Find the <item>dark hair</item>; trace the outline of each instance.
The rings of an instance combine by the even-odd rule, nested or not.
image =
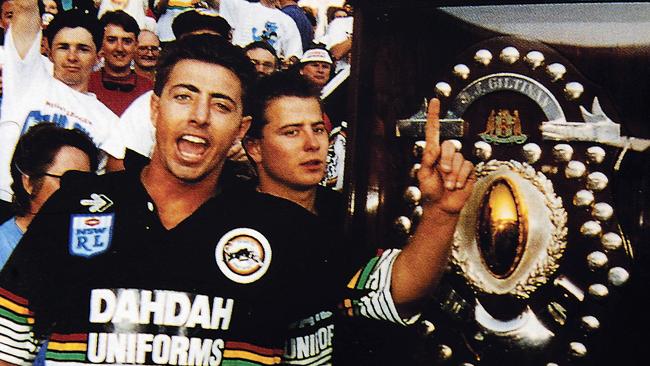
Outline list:
[[[120,10],[106,12],[99,20],[101,26],[102,40],[105,31],[105,27],[109,25],[114,25],[119,26],[129,33],[134,33],[136,40],[140,32],[140,29],[137,22],[132,16],[125,12]]]
[[[179,62],[185,60],[195,60],[209,63],[219,65],[228,69],[234,73],[240,80],[242,88],[242,100],[245,114],[249,103],[249,93],[252,84],[255,80],[256,74],[254,67],[241,48],[233,45],[221,36],[212,34],[199,34],[195,35],[189,35],[177,40],[169,45],[160,56],[156,69],[156,76],[154,86],[154,93],[158,96],[160,96],[165,85],[174,66]]]
[[[292,72],[286,71],[281,71],[260,79],[251,98],[252,101],[250,109],[252,120],[251,125],[247,133],[247,138],[257,139],[262,137],[262,129],[268,122],[266,115],[266,110],[270,102],[278,98],[283,97],[313,98],[320,103],[320,91],[305,79]]]
[[[200,9],[193,9],[182,13],[175,17],[172,23],[172,31],[176,39],[178,39],[194,32],[201,33],[200,31],[211,31],[220,35],[230,41],[232,40],[232,28],[226,19],[222,17],[215,11]]]
[[[275,48],[265,41],[255,41],[251,43],[250,43],[243,48],[244,52],[255,49],[263,49],[271,53],[276,59],[276,61],[278,57]]]
[[[101,48],[103,35],[103,28],[101,27],[97,18],[81,10],[73,9],[75,10],[64,11],[60,11],[52,20],[44,31],[46,37],[50,46],[53,46],[53,39],[60,30],[64,28],[73,28],[80,27],[86,29],[92,36],[97,51]]]
[[[272,54],[275,60],[276,66],[277,69],[280,65],[280,61],[277,55],[275,48],[265,41],[255,41],[251,43],[250,43],[243,48],[245,54],[250,50],[258,49],[262,49],[267,51]]]
[[[33,126],[19,139],[12,158],[10,171],[13,181],[11,187],[14,193],[14,210],[19,217],[29,213],[31,196],[40,192],[45,174],[54,161],[61,148],[65,146],[69,146],[77,148],[84,152],[89,158],[91,170],[97,170],[99,155],[98,150],[88,135],[82,131],[74,129],[66,129],[51,123],[44,122]],[[26,191],[22,183],[22,174],[27,175],[34,186],[34,190],[31,195]]]
[[[45,30],[44,33],[48,43],[52,46],[54,38],[59,31],[64,28],[83,28],[91,34],[93,38],[93,42],[98,52],[102,45],[102,37],[104,36],[104,32],[99,25],[99,21],[94,17],[80,10],[74,9],[75,10],[60,11],[52,20]]]

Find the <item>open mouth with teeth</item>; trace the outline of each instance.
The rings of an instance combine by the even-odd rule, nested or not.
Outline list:
[[[210,145],[208,141],[204,138],[198,136],[192,135],[182,135],[177,141],[177,146],[180,156],[185,160],[189,162],[195,162],[201,160]]]

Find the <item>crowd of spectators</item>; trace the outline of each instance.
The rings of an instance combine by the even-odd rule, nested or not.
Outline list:
[[[346,300],[346,312],[401,324],[413,323],[416,305],[428,294],[440,276],[457,216],[472,187],[471,165],[449,144],[438,145],[436,128],[427,132],[429,160],[422,161],[423,196],[432,197],[425,209],[440,213],[423,217],[422,230],[404,250],[389,250],[366,263],[364,258],[350,267],[349,259],[333,253],[343,244],[342,198],[321,185],[341,189],[345,144],[346,106],[333,100],[334,90],[345,91],[349,73],[352,36],[352,9],[347,5],[327,10],[328,28],[322,32],[319,12],[287,0],[164,0],[146,2],[142,0],[3,0],[0,16],[5,41],[0,55],[2,70],[2,99],[0,113],[0,268],[0,311],[20,309],[20,317],[0,315],[0,360],[14,363],[85,360],[112,363],[135,363],[135,351],[101,355],[100,348],[138,347],[138,362],[186,364],[176,349],[164,357],[164,338],[202,343],[199,364],[218,364],[223,357],[237,364],[332,364],[333,309],[350,277],[354,301]],[[158,314],[150,295],[193,298],[186,325],[175,331],[168,317],[178,317],[176,305],[150,320],[122,319],[120,325],[96,325],[110,308],[111,296],[124,299],[139,288],[144,313]],[[107,346],[100,336],[137,335],[137,343]],[[214,313],[202,307],[203,293],[214,296]],[[216,265],[196,269],[193,263],[210,257],[215,255]],[[74,354],[81,345],[94,345],[100,353]],[[176,240],[189,244],[175,255],[168,245]],[[164,261],[185,266],[181,272],[167,271]],[[218,244],[196,240],[200,236],[222,236]],[[331,227],[333,246],[318,232]],[[66,276],[59,293],[49,283]],[[78,333],[101,328],[100,333],[90,333],[80,342]],[[123,323],[142,324],[142,328],[121,329]],[[372,281],[347,271],[359,268]],[[203,275],[216,267],[224,276]],[[272,254],[282,264],[269,269]],[[434,244],[427,244],[432,230],[438,232]],[[309,295],[287,289],[290,282]],[[56,249],[65,240],[68,251]],[[265,236],[275,239],[272,250]],[[249,310],[233,313],[232,306]],[[410,263],[437,263],[429,267]],[[83,282],[71,279],[83,273]],[[71,170],[101,174],[67,173]]]

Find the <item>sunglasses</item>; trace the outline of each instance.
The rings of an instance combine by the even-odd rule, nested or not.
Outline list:
[[[108,79],[103,69],[102,70],[102,77],[101,82],[105,89],[112,91],[130,92],[134,90],[137,84],[138,78],[137,73],[133,73],[134,77],[133,82],[126,83]]]

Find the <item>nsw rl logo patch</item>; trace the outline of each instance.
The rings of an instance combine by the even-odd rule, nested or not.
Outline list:
[[[81,214],[71,215],[71,219],[69,241],[69,251],[71,255],[84,257],[88,258],[103,253],[109,248],[112,238],[114,219],[114,214],[100,214],[96,215],[90,214]]]
[[[267,239],[258,231],[248,228],[238,228],[230,231],[223,236],[219,241],[215,249],[215,256],[218,267],[227,278],[238,283],[245,284],[251,283],[261,278],[266,272],[270,265],[272,254],[270,245]]]

